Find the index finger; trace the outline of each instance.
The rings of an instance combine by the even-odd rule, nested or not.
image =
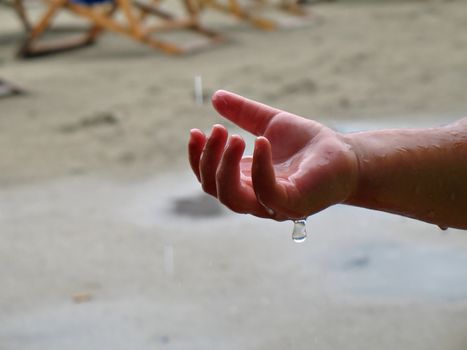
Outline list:
[[[220,114],[245,130],[257,136],[263,135],[268,125],[274,117],[283,111],[280,110],[227,91],[219,90],[212,96],[212,103],[215,108]]]

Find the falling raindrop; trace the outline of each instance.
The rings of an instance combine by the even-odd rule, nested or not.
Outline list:
[[[292,236],[292,240],[293,238],[294,242],[300,243],[305,241],[307,237],[306,226],[306,219],[301,219],[297,220],[294,220],[294,226]]]

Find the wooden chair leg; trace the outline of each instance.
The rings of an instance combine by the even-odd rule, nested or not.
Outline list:
[[[178,19],[158,7],[160,0],[155,0],[156,6],[149,6],[145,4],[138,4],[137,0],[115,0],[113,7],[92,7],[75,3],[70,0],[49,0],[49,6],[36,25],[31,27],[27,32],[27,37],[19,51],[18,55],[24,58],[41,56],[47,54],[74,49],[92,44],[100,33],[104,30],[109,30],[132,38],[151,47],[159,49],[170,54],[182,54],[214,43],[223,41],[222,37],[217,33],[202,27],[198,20],[199,8],[196,0],[182,0],[189,18]],[[37,42],[51,25],[53,19],[59,9],[66,9],[77,15],[90,21],[92,25],[85,34],[77,40],[70,40],[45,44]],[[207,42],[198,43],[192,47],[181,46],[155,38],[151,35],[155,32],[171,30],[174,29],[185,29],[192,30],[201,34],[208,38]],[[141,23],[149,15],[154,15],[162,19],[162,24],[149,28]],[[26,28],[29,22],[24,8],[20,7],[22,0],[13,0],[18,2],[18,13],[23,19],[23,24]],[[125,22],[113,20],[112,16],[118,9],[122,12]]]
[[[160,2],[160,0],[153,0],[151,4],[147,4],[136,0],[132,3],[140,12],[140,16],[138,17],[142,20],[143,20],[149,15],[154,15],[165,20],[170,21],[174,19],[174,17],[172,14],[162,10],[159,8]]]
[[[39,21],[37,25],[31,28],[26,38],[18,51],[17,55],[22,58],[30,58],[48,55],[54,53],[68,51],[81,48],[93,44],[96,38],[102,31],[102,27],[95,25],[91,26],[87,33],[78,38],[70,39],[56,40],[50,43],[38,43],[38,41],[49,28],[54,17],[59,9],[63,8],[66,4],[67,0],[54,0]],[[115,7],[112,7],[108,14],[115,12]],[[17,0],[16,1],[21,2],[21,0]]]
[[[64,0],[59,0],[51,3],[49,7],[41,18],[36,26],[32,27],[27,31],[26,38],[20,47],[18,51],[18,56],[23,57],[30,57],[34,55],[34,51],[33,46],[36,40],[49,28],[51,21],[60,7],[63,6]],[[24,9],[21,5],[23,12],[24,17],[26,21],[24,26],[29,26],[28,20],[25,14]],[[18,2],[21,0],[17,0]]]
[[[94,43],[97,37],[102,33],[104,29],[103,27],[96,24],[94,24],[89,30],[85,37],[85,41],[89,43],[90,44]],[[111,7],[107,13],[106,14],[107,17],[111,18],[117,10],[117,7],[114,2]]]
[[[129,1],[125,0],[116,0],[117,3],[119,7],[122,11],[128,22],[129,29],[132,34],[135,38],[140,38],[144,35],[140,29],[138,21]]]
[[[59,8],[62,8],[66,1],[67,0],[54,0],[51,4],[36,26],[30,31],[30,40],[34,40],[40,37],[50,26],[51,22],[56,14]]]
[[[246,21],[259,28],[265,30],[274,30],[277,26],[275,22],[271,20],[257,16],[253,15],[244,9],[240,5],[237,0],[229,0],[227,4],[220,3],[216,0],[199,0],[200,4],[202,8],[210,7],[219,11],[232,15],[238,19]]]
[[[151,38],[150,36],[143,32],[137,21],[137,17],[135,13],[127,0],[118,0],[117,5],[118,9],[122,10],[124,16],[128,25],[123,25],[116,21],[112,20],[110,16],[102,13],[98,13],[92,9],[79,5],[67,2],[66,7],[70,9],[71,11],[92,21],[96,26],[95,31],[99,31],[98,27],[118,33],[132,38],[137,41],[157,49],[160,49],[167,53],[174,54],[184,53],[178,47],[172,44]]]
[[[221,35],[202,26],[199,21],[199,8],[196,0],[183,0],[182,4],[187,15],[186,17],[178,18],[174,15],[165,11],[159,7],[161,0],[153,0],[152,5],[141,3],[137,1],[133,2],[133,5],[139,8],[143,13],[144,18],[150,14],[162,19],[162,23],[148,26],[140,27],[143,34],[141,37],[133,37],[151,47],[159,49],[169,54],[178,55],[194,51],[223,41],[224,39]],[[158,33],[177,29],[180,30],[190,30],[199,34],[207,38],[208,40],[189,45],[180,45],[159,39],[153,35]]]
[[[247,21],[259,28],[265,30],[273,30],[281,26],[277,21],[252,14],[252,12],[243,8],[237,0],[230,0],[226,3],[222,3],[217,0],[198,0],[200,8],[203,9],[209,7],[234,16],[241,20]],[[300,5],[299,0],[280,0],[279,8],[295,16],[305,17],[307,14],[304,8]],[[264,6],[267,5],[268,0],[251,0],[256,7]]]

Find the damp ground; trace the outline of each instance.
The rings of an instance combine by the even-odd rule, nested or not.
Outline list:
[[[129,181],[81,176],[1,190],[0,199],[2,230],[0,238],[0,274],[3,280],[0,295],[0,346],[6,349],[155,349],[309,349],[311,345],[324,349],[391,349],[395,347],[415,349],[461,349],[467,342],[467,239],[465,232],[453,230],[442,231],[434,226],[395,216],[344,206],[334,207],[308,219],[308,240],[300,245],[291,240],[292,222],[278,223],[230,213],[201,192],[192,175],[184,171],[156,177]]]

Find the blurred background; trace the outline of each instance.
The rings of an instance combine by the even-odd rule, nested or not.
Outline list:
[[[448,123],[467,115],[467,2],[462,0],[351,1],[347,0],[312,2],[303,5],[308,15],[295,22],[288,13],[269,8],[260,14],[288,24],[275,30],[264,30],[207,7],[202,13],[202,24],[224,36],[223,43],[186,55],[171,55],[105,30],[94,45],[78,50],[30,59],[15,56],[26,34],[10,2],[0,4],[0,187],[0,349],[467,349],[467,233],[438,227],[397,216],[344,206],[333,207],[308,219],[309,240],[298,245],[291,240],[292,222],[278,223],[230,213],[204,194],[189,169],[186,152],[189,129],[195,127],[209,132],[212,123],[222,123],[251,142],[252,138],[218,116],[209,103],[210,95],[218,89],[227,89],[274,106],[316,120],[342,132],[395,127],[430,127]],[[64,9],[56,19],[58,35],[73,33],[87,23]],[[24,3],[34,24],[47,6],[30,0]],[[169,0],[163,5],[175,11],[180,2]]]

